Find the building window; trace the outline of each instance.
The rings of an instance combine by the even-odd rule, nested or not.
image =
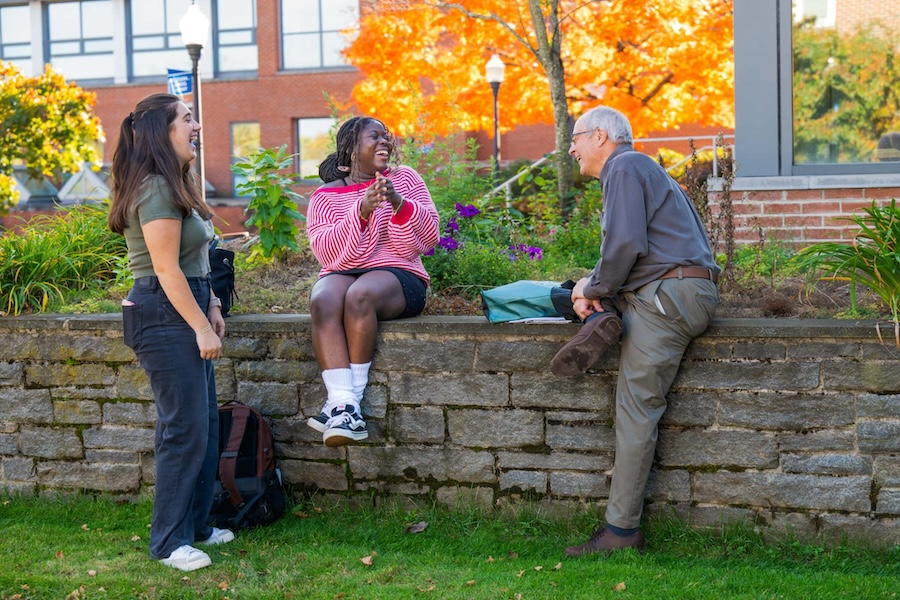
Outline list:
[[[359,0],[281,0],[282,65],[286,69],[304,69],[343,66],[347,65],[340,53],[348,45],[348,41],[341,32],[352,27],[358,27],[359,15]]]
[[[154,77],[158,78],[166,76],[168,69],[191,70],[192,64],[181,38],[179,21],[189,6],[187,0],[130,0],[128,10],[130,57],[130,78]]]
[[[258,49],[256,41],[256,0],[217,0],[215,4],[214,27],[214,38],[216,46],[216,73],[258,71]]]
[[[32,53],[30,38],[31,30],[30,8],[26,5],[20,6],[8,6],[0,7],[0,59],[15,64],[27,77],[32,75],[31,57]]]
[[[231,164],[235,164],[242,159],[259,150],[261,146],[260,122],[238,122],[230,124],[231,150],[232,157]],[[233,195],[240,198],[240,195],[237,189],[237,185],[246,182],[248,178],[232,173]]]
[[[900,46],[894,30],[900,21],[900,3],[891,3],[868,15],[846,13],[835,23],[833,1],[795,0],[795,7],[792,42],[793,57],[793,161],[795,165],[865,163],[878,161],[878,145],[883,136],[900,131],[900,64],[896,64],[894,55]]]
[[[113,46],[113,13],[111,0],[83,0],[76,1],[52,3],[44,5],[47,42],[47,55],[53,68],[62,72],[67,79],[86,80],[112,79],[114,75]]]
[[[308,179],[318,179],[318,167],[328,154],[332,153],[332,130],[336,123],[334,118],[307,118],[296,120],[297,155],[296,160],[296,169],[301,178]]]

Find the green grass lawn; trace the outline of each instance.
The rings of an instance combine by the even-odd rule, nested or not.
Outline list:
[[[82,600],[97,598],[207,598],[388,599],[411,598],[459,599],[694,598],[876,599],[900,597],[900,547],[879,551],[846,545],[828,549],[796,541],[766,543],[748,527],[728,527],[722,532],[696,532],[675,521],[652,521],[647,528],[648,552],[641,556],[630,550],[610,557],[564,558],[562,548],[583,541],[593,527],[595,517],[587,515],[550,519],[525,510],[514,515],[465,510],[451,511],[430,507],[407,511],[396,507],[360,510],[298,506],[270,527],[239,533],[236,541],[210,550],[214,566],[186,574],[148,559],[149,502],[133,504],[86,498],[60,500],[6,498],[0,502],[0,598],[44,598]],[[422,533],[407,533],[410,524],[427,522]]]

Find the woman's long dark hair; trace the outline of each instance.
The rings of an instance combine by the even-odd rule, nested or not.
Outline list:
[[[358,116],[347,120],[341,126],[336,136],[336,151],[327,156],[319,166],[319,177],[326,183],[357,174],[353,162],[354,155],[358,147],[362,131],[371,123],[378,123],[388,132],[387,127],[380,121],[374,118],[365,116]],[[339,169],[344,166],[345,170]]]
[[[182,164],[175,152],[169,136],[170,128],[177,114],[178,97],[170,94],[153,94],[140,101],[135,108],[122,122],[111,168],[112,186],[111,190],[112,204],[108,219],[110,230],[122,234],[128,223],[128,216],[141,185],[148,175],[160,175],[166,181],[171,192],[173,203],[186,219],[194,209],[204,219],[209,220],[214,215],[203,201],[199,186],[188,165]]]

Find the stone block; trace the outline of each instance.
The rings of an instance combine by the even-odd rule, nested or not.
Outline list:
[[[121,336],[109,337],[102,335],[83,335],[79,336],[49,336],[46,340],[49,345],[46,352],[48,360],[64,360],[73,359],[86,362],[116,362],[131,363],[135,358],[133,351],[124,345]]]
[[[488,410],[464,409],[462,410],[448,410],[447,415],[448,430],[451,442],[466,447],[491,448],[510,448],[541,445],[544,441],[544,422],[542,412],[514,409]]]
[[[236,376],[240,381],[294,383],[314,379],[318,373],[309,373],[308,363],[294,360],[260,360],[258,361],[243,361],[235,362],[234,368]]]
[[[740,523],[753,523],[756,514],[753,510],[733,507],[713,506],[690,506],[688,514],[688,520],[692,527],[706,529],[719,530],[726,525]]]
[[[447,339],[441,341],[429,339],[397,339],[385,334],[383,342],[378,344],[374,361],[382,371],[390,371],[426,373],[443,372],[471,372],[474,366],[475,342],[467,340]],[[435,351],[439,348],[438,365],[435,364]]]
[[[720,471],[715,473],[696,473],[694,477],[693,498],[695,502],[767,508],[775,510],[784,509],[807,509],[829,511],[862,512],[872,510],[869,497],[871,478],[850,476],[833,477],[818,475],[741,472],[735,473]]]
[[[101,420],[101,410],[100,405],[97,401],[83,400],[56,400],[53,402],[54,414],[54,422],[64,424],[98,424]]]
[[[857,359],[861,358],[861,350],[859,344],[854,342],[843,342],[837,343],[826,341],[793,341],[787,348],[787,359],[819,359],[826,357],[831,359],[840,358],[853,358]]]
[[[156,468],[155,457],[151,454],[142,454],[140,457],[140,465],[141,479],[145,485],[155,485],[155,480]]]
[[[319,414],[327,399],[327,392],[322,382],[299,384],[300,406],[302,414],[306,417],[310,417]]]
[[[900,487],[900,457],[896,456],[878,456],[875,460],[875,465],[874,474],[876,484],[880,486],[893,487]]]
[[[409,481],[418,482],[432,480],[436,482],[483,483],[494,484],[497,480],[494,469],[494,458],[491,453],[484,451],[459,450],[446,448],[378,447],[350,446],[348,452],[350,469],[354,480],[390,479],[402,477]]]
[[[32,457],[5,457],[0,460],[0,468],[2,468],[2,478],[4,481],[21,482],[30,482],[36,480],[35,461]]]
[[[314,353],[311,336],[293,336],[288,338],[280,337],[274,337],[269,340],[269,354],[273,359],[296,360],[302,360],[311,362],[315,366],[314,357]]]
[[[19,453],[17,440],[18,438],[17,434],[11,433],[0,433],[0,455],[14,455]]]
[[[592,473],[550,472],[550,491],[553,496],[559,496],[578,497],[587,499],[602,498],[608,498],[609,489],[608,478],[605,474]]]
[[[261,359],[265,358],[268,350],[267,339],[264,337],[247,337],[228,335],[223,339],[223,355],[231,359]]]
[[[445,431],[446,427],[443,410],[438,407],[416,407],[398,406],[391,412],[390,427],[392,439],[400,443],[411,443],[442,444],[445,439]]]
[[[887,361],[871,361],[863,362],[841,361],[828,364],[827,368],[823,370],[823,381],[826,390],[856,390],[868,392],[895,393],[900,389],[900,371],[897,367],[897,360]]]
[[[781,360],[785,358],[787,350],[787,346],[783,343],[779,343],[767,340],[760,342],[755,341],[737,342],[734,343],[732,349],[732,357],[740,359],[751,359],[764,360],[768,359]]]
[[[518,408],[545,408],[575,410],[586,410],[611,414],[614,391],[614,380],[604,374],[593,375],[589,374],[577,377],[556,378],[549,375],[513,374],[511,378],[511,393],[512,405]]]
[[[861,394],[857,397],[856,406],[857,416],[861,418],[868,418],[879,419],[883,418],[892,419],[900,419],[900,394],[887,394],[883,395],[869,394]]]
[[[687,348],[683,357],[685,361],[708,360],[715,360],[728,359],[732,357],[732,353],[731,344],[711,339],[697,338]]]
[[[876,501],[876,514],[883,515],[887,515],[900,516],[900,489],[881,489],[878,494]]]
[[[118,394],[115,386],[105,387],[57,387],[50,390],[52,399],[57,400],[89,400],[97,402],[118,398]]]
[[[103,422],[108,425],[134,425],[146,427],[155,427],[157,419],[156,407],[154,403],[150,402],[124,402],[108,402],[103,405]]]
[[[299,402],[300,392],[297,384],[289,384],[269,382],[240,382],[238,386],[238,400],[258,410],[264,415],[293,415],[299,413]]]
[[[716,408],[719,400],[715,393],[703,392],[675,392],[667,395],[667,408],[660,421],[660,425],[667,426],[690,427],[707,427],[713,424],[716,414]]]
[[[138,452],[153,452],[155,447],[155,429],[124,426],[102,426],[87,429],[83,431],[83,442],[85,449],[108,449]]]
[[[22,455],[50,459],[82,458],[83,454],[82,444],[74,428],[28,427],[23,427],[19,436],[19,448]]]
[[[53,407],[49,390],[41,389],[0,388],[0,414],[4,420],[8,421],[26,423],[51,423],[53,419]]]
[[[900,420],[880,421],[860,420],[857,424],[857,432],[858,444],[860,452],[877,453],[885,453],[900,452]]]
[[[875,520],[863,515],[849,515],[825,513],[820,516],[820,531],[822,537],[828,545],[840,545],[845,544],[847,540],[859,542],[869,547],[888,549],[895,547],[900,536],[900,519],[881,519]]]
[[[59,363],[55,364],[34,364],[25,368],[25,376],[27,384],[31,387],[96,386],[109,386],[115,384],[115,373],[112,368],[104,364],[89,363],[79,364]]]
[[[35,334],[25,333],[11,333],[3,332],[3,342],[0,346],[0,360],[7,361],[28,361],[39,360],[43,358],[38,344],[39,336]]]
[[[347,474],[345,465],[328,463],[322,463],[299,460],[280,460],[279,463],[284,483],[293,485],[312,486],[321,490],[340,491],[345,491],[349,489]]]
[[[120,464],[46,461],[37,463],[36,470],[37,481],[41,485],[59,488],[71,488],[123,493],[139,491],[141,472],[137,465],[126,465]]]
[[[480,343],[476,349],[475,370],[496,372],[501,371],[517,372],[528,371],[538,371],[546,374],[548,364],[561,346],[559,343],[530,339],[486,341]]]
[[[118,377],[117,386],[119,397],[128,399],[141,400],[153,400],[154,396],[146,373],[141,367],[134,365],[121,365],[118,370]]]
[[[833,475],[871,475],[873,470],[873,457],[850,454],[801,454],[783,453],[781,457],[782,465],[782,471],[786,473],[803,473]]]
[[[457,374],[421,374],[401,373],[396,377],[392,374],[389,384],[390,404],[465,406],[507,406],[509,402],[509,376],[505,374],[472,373],[462,377]]]
[[[847,428],[843,429],[826,429],[814,431],[780,432],[776,434],[777,443],[782,452],[814,452],[821,451],[830,452],[852,451],[856,446],[856,439],[855,428]]]
[[[225,358],[221,358],[215,361],[214,373],[215,377],[217,402],[220,404],[229,401],[237,399],[237,391],[238,381],[235,373],[233,360]]]
[[[562,470],[571,471],[605,472],[612,468],[612,453],[596,454],[569,452],[553,452],[545,453],[506,451],[498,451],[497,456],[498,466],[502,469],[524,469],[554,471]]]
[[[500,478],[500,489],[508,491],[511,490],[515,492],[535,492],[539,494],[546,494],[548,490],[548,475],[546,472],[536,471],[510,470],[508,471],[501,471]]]
[[[780,363],[758,362],[712,362],[691,364],[690,368],[683,367],[676,378],[673,388],[740,390],[775,389],[788,391],[816,389],[819,385],[820,369],[818,362],[798,362]]]
[[[654,501],[677,502],[689,502],[691,498],[691,485],[690,472],[683,470],[662,470],[655,468],[650,471],[645,497]]]
[[[384,419],[387,413],[388,399],[387,387],[384,385],[370,385],[366,387],[360,406],[363,417],[367,420],[372,418],[379,419]]]
[[[84,458],[86,463],[104,463],[119,464],[140,465],[140,454],[135,452],[102,449],[98,450],[89,449],[85,451]]]
[[[558,425],[548,424],[546,428],[546,445],[554,450],[578,450],[601,451],[615,451],[615,433],[613,427],[597,425],[570,425],[562,424]]]
[[[478,487],[446,486],[438,489],[435,495],[436,501],[440,504],[450,508],[452,510],[460,510],[472,508],[485,509],[491,509],[494,503],[494,493],[492,488]]]
[[[732,467],[755,468],[775,468],[778,464],[778,454],[774,435],[770,433],[730,430],[678,430],[660,429],[657,450],[660,465],[668,467],[676,466],[685,467],[707,467],[712,465]]]
[[[0,362],[0,386],[17,386],[22,384],[24,372],[24,367],[23,363],[17,362]]]
[[[771,392],[749,393],[736,392],[723,394],[720,403],[718,421],[720,425],[766,430],[790,430],[817,429],[829,427],[838,427],[852,424],[855,418],[852,397],[842,394],[786,394]]]

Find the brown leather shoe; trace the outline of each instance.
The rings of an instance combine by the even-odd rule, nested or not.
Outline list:
[[[641,531],[629,536],[619,536],[612,533],[607,527],[603,527],[595,532],[588,541],[580,545],[565,548],[565,555],[571,557],[576,557],[597,552],[608,553],[621,550],[628,548],[634,548],[641,554],[644,550],[645,541],[643,532]]]
[[[551,374],[562,377],[572,376],[584,373],[599,360],[612,344],[619,340],[623,331],[622,320],[613,312],[605,311],[583,325],[579,331],[568,343],[563,346],[551,360],[550,365]]]

